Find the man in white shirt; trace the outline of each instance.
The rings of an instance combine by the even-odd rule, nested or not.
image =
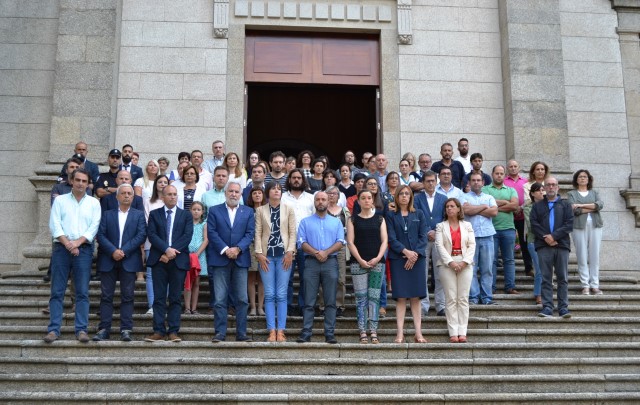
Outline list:
[[[459,156],[455,160],[460,162],[463,165],[465,173],[466,174],[470,173],[472,169],[471,160],[469,154],[469,141],[465,138],[461,138],[458,142],[457,150],[458,148]]]

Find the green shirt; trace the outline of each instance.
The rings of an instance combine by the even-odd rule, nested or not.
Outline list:
[[[502,187],[498,188],[492,184],[483,187],[481,191],[492,196],[497,200],[505,200],[509,201],[513,198],[519,198],[515,189],[504,185]],[[513,212],[508,213],[499,211],[496,217],[492,218],[493,225],[496,231],[511,229],[515,229]]]

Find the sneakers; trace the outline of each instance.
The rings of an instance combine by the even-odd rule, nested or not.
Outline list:
[[[148,315],[152,315],[154,314],[153,309],[154,308],[149,308],[147,312],[145,313]]]
[[[553,316],[553,312],[552,309],[547,308],[543,308],[538,314],[539,317],[551,317]]]
[[[58,339],[58,335],[55,332],[51,331],[43,339],[45,343],[51,343],[57,340]]]
[[[110,335],[108,331],[106,329],[102,329],[97,332],[97,333],[93,338],[92,340],[95,341],[99,341],[108,340],[110,339]]]
[[[87,332],[83,331],[80,331],[77,335],[76,337],[79,342],[83,343],[87,343],[91,340],[90,339],[88,335]]]
[[[125,342],[129,342],[132,341],[131,333],[132,332],[128,330],[124,330],[122,331],[121,332],[121,341]]]
[[[559,316],[565,319],[567,319],[571,318],[571,314],[569,310],[565,308],[559,311]]]

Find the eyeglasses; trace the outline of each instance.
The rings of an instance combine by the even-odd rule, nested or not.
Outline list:
[[[377,186],[377,183],[373,182],[367,182],[366,185],[369,186]]]
[[[408,192],[401,192],[397,195],[400,196],[410,196],[410,193]]]
[[[558,187],[558,184],[548,183],[544,185],[546,186],[544,187]]]

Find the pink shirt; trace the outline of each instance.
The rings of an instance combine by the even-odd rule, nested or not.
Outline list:
[[[518,203],[521,208],[524,206],[525,199],[524,192],[524,186],[528,181],[520,176],[518,174],[518,179],[514,180],[509,176],[505,177],[504,182],[505,185],[513,188],[516,190],[518,197]],[[514,214],[514,220],[524,220],[524,214],[522,210],[518,214]]]

